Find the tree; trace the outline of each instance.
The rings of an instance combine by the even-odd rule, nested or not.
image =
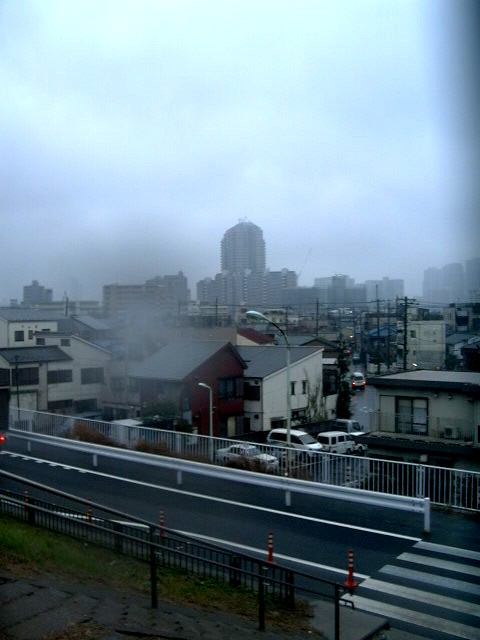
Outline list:
[[[344,341],[341,341],[337,364],[338,390],[336,408],[336,417],[347,419],[351,417],[352,413],[350,407],[351,397],[353,393],[351,386],[349,373],[350,359],[350,353]]]
[[[324,400],[322,390],[322,380],[320,377],[316,379],[314,384],[311,383],[307,376],[308,383],[307,406],[305,412],[305,423],[318,422],[325,419],[325,411]]]
[[[150,427],[164,429],[169,429],[173,428],[178,411],[175,403],[169,400],[161,400],[159,401],[151,402],[142,410],[141,417],[144,425]]]
[[[168,429],[188,433],[192,433],[192,426],[182,418],[180,417],[178,409],[175,403],[167,399],[151,402],[144,408],[141,414],[141,418],[144,426],[161,429]]]

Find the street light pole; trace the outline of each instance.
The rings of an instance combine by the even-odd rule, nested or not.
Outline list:
[[[291,360],[290,345],[286,332],[276,323],[260,312],[253,310],[246,311],[246,316],[252,319],[256,319],[273,325],[280,333],[285,341],[286,349],[286,410],[287,452],[287,475],[290,475],[290,457],[291,435],[291,415],[290,364]]]
[[[207,389],[209,393],[209,438],[210,436],[209,445],[209,456],[212,460],[213,440],[213,399],[212,388],[207,384],[199,381],[198,386]]]

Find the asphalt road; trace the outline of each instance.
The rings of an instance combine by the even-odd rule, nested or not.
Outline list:
[[[336,581],[346,579],[348,549],[355,550],[355,576],[363,586],[355,597],[357,606],[366,610],[377,607],[379,615],[394,616],[391,625],[429,638],[448,639],[459,638],[479,639],[478,626],[480,611],[480,556],[478,544],[480,530],[478,518],[433,511],[432,516],[432,533],[426,538],[422,535],[422,515],[296,494],[287,508],[283,492],[236,482],[216,481],[208,477],[183,474],[183,482],[178,486],[176,474],[160,467],[136,464],[99,456],[98,468],[92,469],[91,456],[34,443],[30,452],[26,450],[25,441],[10,437],[0,456],[0,465],[7,471],[158,523],[160,510],[164,514],[165,526],[231,546],[249,553],[267,556],[267,535],[273,534],[275,558],[283,564]]]

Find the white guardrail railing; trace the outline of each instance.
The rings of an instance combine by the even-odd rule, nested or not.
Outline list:
[[[26,410],[10,409],[10,431],[19,437],[22,433],[30,450],[32,441],[47,439],[49,443],[88,453],[92,455],[92,466],[98,466],[98,455],[138,461],[174,470],[177,475],[177,483],[182,484],[182,474],[188,472],[263,486],[284,491],[286,504],[290,505],[292,492],[303,493],[420,513],[424,514],[424,531],[430,531],[430,509],[431,497],[425,493],[426,485],[425,472],[421,469],[409,474],[402,486],[408,486],[409,491],[401,491],[399,483],[378,474],[384,472],[390,474],[395,467],[389,465],[381,468],[377,465],[380,461],[366,457],[322,453],[293,460],[289,475],[285,476],[285,467],[280,465],[268,473],[261,473],[212,464],[215,460],[215,452],[236,443],[234,440],[125,425]],[[106,444],[97,444],[79,440],[78,424],[110,441]],[[284,448],[256,444],[260,452],[285,458]],[[157,450],[154,454],[133,449],[139,447],[144,448],[146,444]],[[403,469],[413,471],[414,465],[408,465]]]
[[[480,472],[469,470],[372,458],[367,455],[341,455],[326,453],[299,456],[297,451],[290,453],[290,476],[317,483],[410,498],[428,498],[432,504],[475,512],[480,512]],[[20,431],[84,441],[86,437],[92,442],[141,451],[145,451],[198,462],[211,463],[217,461],[216,452],[231,445],[246,443],[224,438],[211,438],[207,436],[86,419],[82,417],[67,416],[10,407],[10,427]],[[268,473],[284,476],[287,449],[254,443],[259,452],[275,456],[280,462],[277,468],[270,468]]]
[[[16,436],[27,441],[27,451],[32,452],[32,442],[46,442],[50,445],[66,448],[91,455],[92,466],[97,469],[99,456],[158,466],[175,472],[177,485],[182,486],[184,473],[202,475],[217,479],[252,484],[285,492],[285,504],[291,506],[291,493],[300,493],[355,502],[385,508],[391,508],[423,514],[423,528],[425,533],[430,533],[430,499],[392,495],[343,486],[336,486],[313,482],[296,478],[244,470],[192,461],[163,455],[158,455],[90,443],[27,432],[14,428],[12,432]]]

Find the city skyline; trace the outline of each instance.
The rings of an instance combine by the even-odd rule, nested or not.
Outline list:
[[[378,283],[381,289],[395,287],[397,282],[404,284],[403,278],[390,278],[386,276],[381,276],[363,281],[357,281],[348,274],[330,274],[332,275],[315,278],[315,282],[309,285],[313,288],[318,287],[326,286],[326,281],[330,281],[336,277],[345,278],[350,285],[366,286],[367,296],[367,302],[371,302],[376,299],[374,283]],[[428,279],[431,272],[440,273],[448,271],[450,267],[465,267],[460,263],[452,263],[439,267],[428,267],[423,274],[423,290],[417,297],[419,301],[423,300],[434,305],[444,305],[471,301],[467,292],[464,298],[452,296],[444,299],[429,295],[424,289],[429,286]],[[26,283],[22,286],[23,296],[14,299],[18,303],[23,301],[28,303],[30,295],[40,296],[41,302],[47,304],[53,301],[59,302],[62,297],[55,296],[53,290],[45,284],[35,279],[30,283]],[[177,274],[157,274],[135,282],[102,283],[101,288],[119,285],[132,285],[137,286],[152,283],[157,279],[185,277],[193,300],[199,299],[194,293],[195,288],[181,269]],[[476,283],[477,291],[480,291],[480,257],[469,260],[476,273],[470,273],[470,279]],[[378,299],[385,300],[393,300],[396,296],[385,295],[381,294]],[[450,285],[444,283],[437,288],[444,294]],[[86,298],[64,295],[63,298],[67,297],[72,300],[88,300]],[[206,280],[216,278],[217,273],[207,276]],[[102,295],[90,299],[101,301]],[[8,306],[9,302],[5,301],[0,306]],[[265,272],[270,272],[267,264]],[[474,301],[478,302],[478,292]],[[403,292],[409,297],[409,292]],[[304,285],[296,285],[300,288]],[[193,284],[198,285],[201,281]]]
[[[429,0],[408,3],[368,0],[322,3],[311,0],[255,3],[251,0],[168,3],[145,0],[2,1],[0,15],[0,78],[3,96],[0,138],[2,187],[0,251],[2,272],[1,301],[19,298],[24,285],[36,279],[60,296],[99,298],[103,283],[137,283],[158,275],[184,271],[191,285],[218,272],[220,239],[225,230],[244,217],[256,223],[269,243],[265,262],[271,270],[289,269],[297,273],[299,286],[312,286],[315,278],[347,273],[358,282],[384,277],[404,279],[407,295],[419,296],[425,269],[468,260],[478,254],[480,216],[478,212],[479,141],[478,94],[473,90],[477,59],[472,31],[475,3]]]

